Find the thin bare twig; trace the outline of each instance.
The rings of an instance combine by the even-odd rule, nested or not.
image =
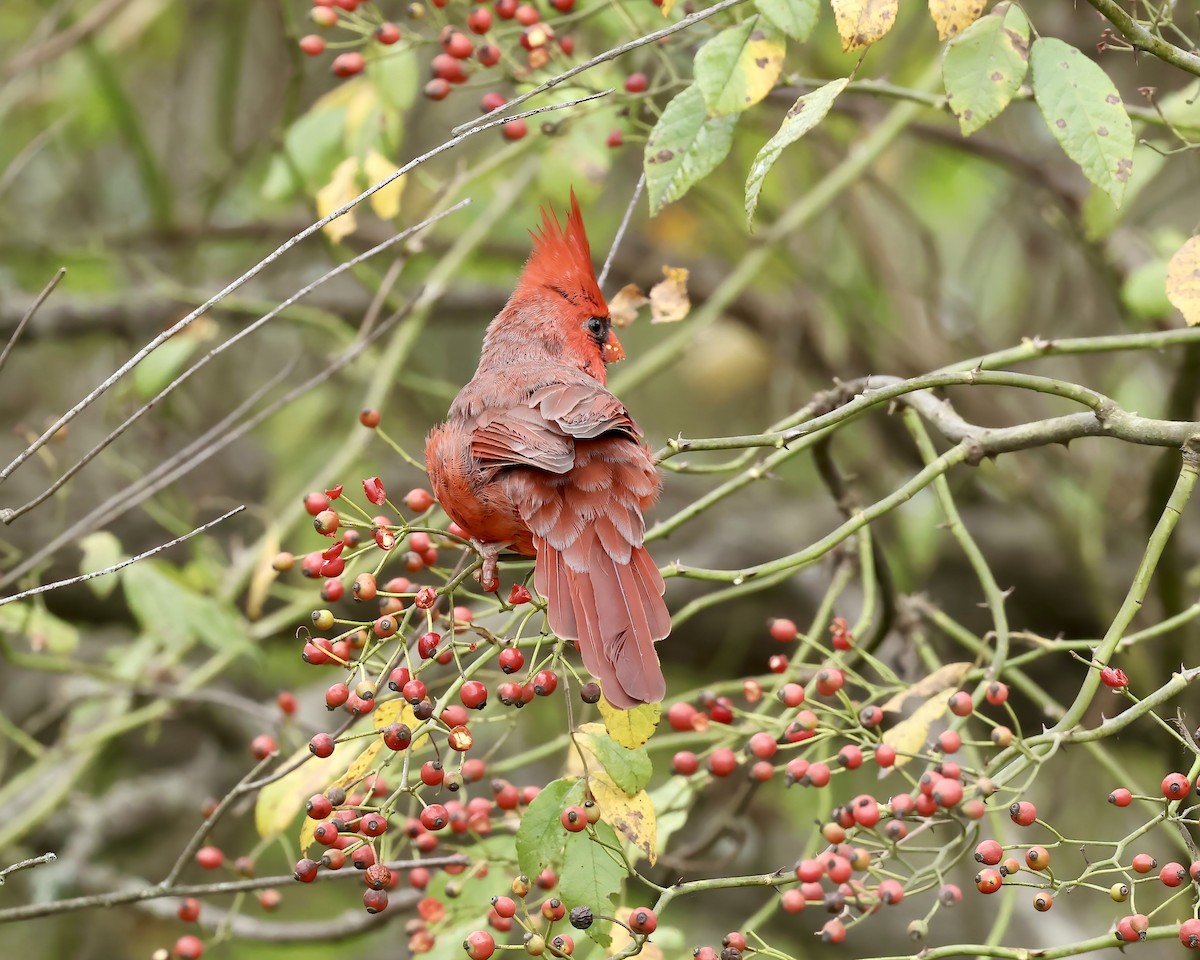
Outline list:
[[[164,551],[210,529],[237,514],[245,510],[245,505],[240,505],[182,536],[157,546],[133,557],[124,560],[103,569],[47,584],[41,585],[8,597],[0,598],[0,606],[60,588],[100,577],[117,571],[134,563]]]
[[[53,852],[48,852],[42,855],[20,861],[0,870],[0,886],[4,886],[6,875],[41,865],[51,863],[57,860],[57,854]]]
[[[8,923],[100,907],[107,907],[172,897],[203,897],[265,889],[295,883],[292,875],[275,875],[268,877],[252,878],[201,884],[187,884],[170,887],[151,885],[131,890],[112,891],[48,902],[29,904],[0,910],[0,923]],[[391,861],[384,864],[394,871],[406,871],[421,867],[469,866],[470,858],[464,855],[447,856],[413,860]],[[356,879],[362,883],[362,873],[356,870],[329,871],[323,869],[316,874],[317,882]]]
[[[134,479],[61,533],[43,544],[32,554],[12,569],[0,575],[0,589],[15,582],[65,545],[74,542],[103,525],[111,522],[137,506],[182,475],[243,434],[230,430],[236,422],[294,370],[296,360],[292,360],[259,387],[232,411],[182,449],[147,472]],[[188,470],[176,470],[182,464],[186,464]],[[193,456],[201,450],[202,456]]]
[[[278,756],[277,750],[261,760],[224,796],[213,811],[202,823],[180,853],[171,869],[159,886],[170,887],[174,885],[185,868],[229,807],[239,798],[250,791],[246,789],[246,784],[251,781],[263,770],[276,760]]]
[[[555,110],[565,109],[610,95],[615,90],[611,88],[567,101],[542,106],[508,118],[501,118],[471,128],[410,161],[348,202],[293,236],[223,289],[149,342],[65,413],[0,472],[0,484],[51,439],[57,431],[77,416],[164,342],[188,326],[227,296],[252,279],[296,245],[380,190],[421,164],[457,146],[470,137],[511,120],[524,118]],[[0,521],[10,522],[11,518],[7,512],[0,512]]]
[[[467,206],[471,201],[467,198],[405,230],[332,269],[294,293],[260,318],[242,329],[196,361],[114,429],[76,463],[64,472],[35,497],[20,507],[0,513],[0,518],[8,524],[45,501],[142,417],[212,360],[244,338],[255,332],[273,318],[320,286],[388,248]]]
[[[60,267],[54,276],[46,285],[38,296],[26,311],[22,317],[0,356],[0,370],[4,366],[12,350],[27,324],[63,278],[66,272],[66,267]]]
[[[645,185],[645,175],[643,171],[638,180],[622,220],[615,235],[598,279],[599,286],[603,288],[617,251],[624,237],[632,216]]]

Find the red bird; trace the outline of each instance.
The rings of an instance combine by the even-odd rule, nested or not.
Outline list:
[[[446,422],[433,430],[426,443],[426,463],[434,493],[448,515],[470,536],[485,559],[479,578],[486,588],[496,588],[496,556],[506,548],[536,558],[534,584],[547,603],[550,627],[559,638],[577,640],[585,666],[601,682],[608,702],[623,709],[664,698],[665,683],[653,644],[671,631],[662,577],[644,546],[644,511],[656,500],[661,480],[636,424],[620,401],[606,389],[606,364],[625,357],[611,326],[609,310],[597,283],[579,207],[573,192],[565,230],[544,208],[542,229],[533,235],[534,250],[509,301],[487,328],[477,372],[452,403]]]

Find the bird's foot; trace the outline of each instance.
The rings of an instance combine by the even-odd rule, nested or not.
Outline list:
[[[472,544],[480,555],[483,561],[480,569],[476,572],[475,577],[484,592],[493,593],[499,589],[498,564],[498,555],[511,544],[504,542],[493,542],[489,543],[473,540]]]

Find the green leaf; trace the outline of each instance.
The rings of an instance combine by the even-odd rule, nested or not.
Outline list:
[[[584,731],[577,734],[585,749],[600,763],[615,785],[627,794],[632,796],[642,790],[649,781],[652,771],[652,764],[645,748],[630,749],[618,744],[605,732]]]
[[[46,651],[58,654],[69,654],[78,647],[79,635],[77,629],[69,623],[53,615],[38,600],[29,602],[19,601],[0,607],[0,632],[27,637],[30,648],[35,651]]]
[[[833,81],[799,98],[787,113],[779,130],[761,149],[751,166],[746,185],[745,202],[748,222],[752,224],[762,185],[766,175],[777,160],[783,149],[802,137],[826,116],[836,98],[845,88],[849,81],[846,77]]]
[[[716,117],[739,113],[759,102],[773,89],[781,73],[786,50],[784,38],[763,17],[753,16],[742,23],[723,30],[699,49],[694,60],[695,85],[701,89],[709,116]]]
[[[154,561],[144,560],[123,569],[122,578],[126,598],[135,617],[145,632],[175,648],[197,640],[215,649],[225,649],[231,645],[248,646],[248,640],[243,622],[227,605],[192,590],[173,576],[168,566]]]
[[[568,834],[562,826],[560,818],[563,809],[572,802],[568,798],[583,795],[582,782],[575,778],[562,778],[546,785],[538,794],[522,816],[515,840],[518,862],[521,872],[530,878],[536,878],[547,866],[559,860]]]
[[[695,793],[695,788],[689,779],[681,776],[674,776],[665,783],[649,793],[657,818],[656,854],[661,855],[665,850],[672,835],[686,825]]]
[[[946,46],[942,69],[948,104],[958,119],[964,137],[977,131],[1000,114],[1019,90],[1028,71],[1030,25],[1021,8],[1007,3],[997,5],[990,15],[976,21]]]
[[[713,171],[730,151],[737,114],[714,118],[708,116],[703,95],[694,83],[685,89],[668,103],[648,139],[644,157],[648,198],[651,217],[657,215],[665,205],[683,197],[693,185]]]
[[[1172,314],[1172,304],[1168,296],[1167,286],[1168,278],[1168,264],[1165,259],[1155,258],[1139,266],[1130,272],[1123,282],[1120,293],[1122,303],[1134,316],[1144,320],[1160,320]]]
[[[120,542],[115,535],[107,531],[97,531],[82,538],[79,544],[83,554],[80,566],[81,574],[93,573],[107,568],[119,562],[124,555]],[[102,598],[107,597],[118,584],[119,578],[115,575],[107,575],[86,581],[89,588],[98,596]]]
[[[618,849],[619,842],[614,831],[607,823],[601,821],[594,825],[598,842],[585,833],[570,834],[567,841],[559,882],[559,894],[567,907],[583,905],[590,907],[595,914],[612,915],[616,895],[620,893],[627,874],[626,869],[614,853],[600,844]],[[588,936],[601,946],[608,946],[611,941],[608,923],[593,923],[587,930]]]
[[[1106,238],[1122,219],[1122,213],[1105,191],[1099,188],[1093,188],[1084,201],[1081,212],[1086,238],[1094,242]],[[1133,171],[1123,199],[1123,206],[1127,209],[1139,193],[1153,181],[1167,159],[1160,151],[1146,144],[1139,144],[1135,146]]]
[[[417,91],[421,85],[418,76],[419,70],[415,48],[406,48],[368,59],[366,66],[366,76],[377,89],[381,99],[396,113],[404,113],[415,103]]]
[[[188,360],[200,345],[199,338],[186,336],[186,331],[181,331],[153,350],[133,371],[132,383],[136,396],[142,400],[147,400],[155,396],[180,373]]]
[[[1116,205],[1120,205],[1132,171],[1134,143],[1132,125],[1116,88],[1105,72],[1076,48],[1056,38],[1042,37],[1033,42],[1030,56],[1034,96],[1051,133],[1091,182],[1107,192]]]
[[[328,181],[334,169],[344,156],[343,133],[347,111],[344,103],[328,104],[323,97],[292,124],[285,134],[283,151],[272,159],[262,190],[263,195],[267,200],[278,201],[290,199],[300,190],[321,185]]]
[[[761,15],[777,29],[790,38],[799,42],[806,41],[817,23],[820,9],[818,0],[756,0],[755,5]]]

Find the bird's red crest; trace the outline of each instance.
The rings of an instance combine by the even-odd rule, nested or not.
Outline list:
[[[542,228],[536,232],[531,231],[534,243],[533,252],[526,264],[516,291],[550,290],[592,315],[608,316],[609,310],[596,279],[590,252],[590,248],[577,199],[572,189],[570,198],[571,209],[564,229],[552,212],[542,207]]]

